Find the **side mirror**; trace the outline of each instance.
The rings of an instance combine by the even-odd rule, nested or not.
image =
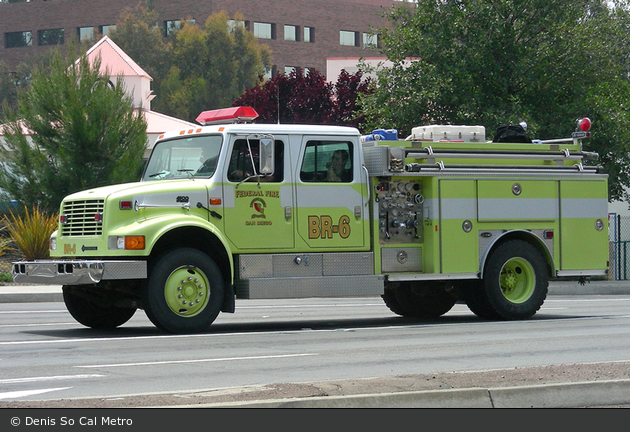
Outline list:
[[[259,173],[262,175],[272,175],[275,170],[275,141],[273,137],[261,137],[259,143],[260,141],[260,148]]]

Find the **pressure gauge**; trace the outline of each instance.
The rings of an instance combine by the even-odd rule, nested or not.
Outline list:
[[[399,192],[403,192],[405,189],[405,184],[401,182],[397,184],[397,189]]]
[[[412,191],[414,186],[413,183],[409,182],[410,183],[406,183],[405,188],[407,192],[411,192]]]

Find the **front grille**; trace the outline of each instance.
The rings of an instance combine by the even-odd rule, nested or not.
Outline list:
[[[65,223],[60,223],[60,231],[63,236],[75,237],[101,235],[102,233],[102,222],[96,220],[95,215],[103,213],[104,204],[104,200],[77,200],[73,201],[67,201],[63,203],[61,215],[65,215]]]

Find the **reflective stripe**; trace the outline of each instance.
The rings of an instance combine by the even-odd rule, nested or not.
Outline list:
[[[608,203],[606,198],[568,198],[560,200],[560,211],[558,207],[558,200],[554,198],[535,198],[531,199],[517,198],[490,198],[477,200],[473,198],[446,198],[441,200],[435,199],[425,199],[425,218],[440,217],[444,220],[456,220],[473,219],[486,220],[490,219],[497,220],[521,220],[525,219],[540,220],[554,220],[560,217],[573,219],[584,218],[607,218],[608,210]],[[437,206],[439,201],[441,205],[441,209]]]
[[[525,219],[544,220],[550,220],[557,219],[559,215],[558,206],[558,200],[554,198],[514,198],[510,199],[500,198],[489,198],[485,199],[479,199],[478,210],[478,216],[479,220],[485,220],[489,219],[498,220],[521,220]]]
[[[566,198],[561,200],[561,212],[562,218],[598,218],[607,219],[608,211],[608,202],[606,198]]]
[[[441,202],[442,206],[440,212],[441,219],[476,219],[477,217],[476,198],[450,198],[448,199],[442,199]],[[438,217],[438,214],[432,209],[437,209],[437,199],[432,199],[430,200],[425,200],[425,206],[428,205],[432,207],[431,214],[432,217]]]
[[[351,186],[342,186],[338,185],[331,186],[297,186],[298,204],[300,208],[324,208],[345,207],[353,213],[355,205],[361,205],[363,198],[362,194],[358,192]],[[366,210],[365,214],[369,213]]]

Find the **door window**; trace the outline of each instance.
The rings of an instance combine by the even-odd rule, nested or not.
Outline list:
[[[336,182],[347,183],[352,182],[353,176],[352,143],[344,141],[308,141],[305,148],[305,152],[300,173],[300,178],[302,182]]]
[[[255,139],[239,139],[235,141],[229,164],[227,177],[230,182],[258,181],[257,174],[259,174],[260,161],[259,150],[259,140]],[[282,141],[276,139],[275,144],[275,172],[269,175],[260,175],[260,182],[282,182],[284,175],[284,145]]]

